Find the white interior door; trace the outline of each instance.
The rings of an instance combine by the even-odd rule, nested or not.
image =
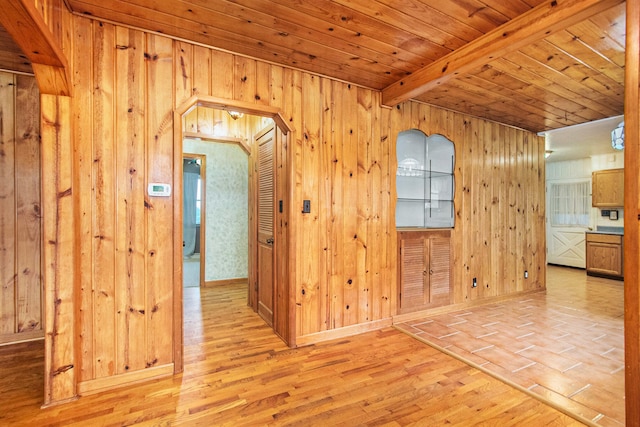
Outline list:
[[[580,268],[586,268],[585,232],[591,229],[590,186],[590,182],[583,180],[562,180],[564,181],[547,182],[546,200],[547,250],[547,263]],[[586,225],[584,215],[582,223],[575,218],[575,212],[566,212],[564,216],[573,217],[562,222],[558,225],[558,220],[554,221],[551,217],[554,213],[554,204],[551,199],[553,196],[550,187],[556,184],[579,184],[581,183],[588,186],[588,200],[570,200],[566,204],[571,206],[581,203],[587,202],[586,214],[587,220]],[[578,197],[574,195],[570,197]]]

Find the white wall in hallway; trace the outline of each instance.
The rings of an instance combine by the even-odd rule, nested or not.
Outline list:
[[[186,153],[206,155],[206,186],[205,275],[204,281],[213,281],[248,277],[248,156],[237,144],[219,143],[185,138],[182,150]]]

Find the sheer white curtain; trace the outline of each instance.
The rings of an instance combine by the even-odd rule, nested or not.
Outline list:
[[[186,159],[183,162],[183,239],[184,243],[183,252],[183,257],[189,257],[194,253],[196,241],[196,210],[197,188],[200,172],[200,166],[194,160]]]
[[[588,227],[590,223],[590,209],[591,205],[590,190],[590,181],[580,181],[582,182],[564,183],[552,183],[550,189],[550,206],[549,206],[551,225],[567,227],[573,226]]]

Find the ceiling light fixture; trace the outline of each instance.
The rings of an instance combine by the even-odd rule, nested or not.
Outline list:
[[[232,119],[236,120],[243,117],[244,114],[241,112],[234,111],[228,110],[228,114],[230,115]]]
[[[619,123],[617,127],[611,132],[611,141],[612,147],[616,150],[624,150],[624,121]]]

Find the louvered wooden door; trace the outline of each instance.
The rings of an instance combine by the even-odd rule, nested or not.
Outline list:
[[[258,313],[269,325],[273,325],[274,295],[274,212],[275,204],[274,200],[275,144],[275,127],[271,126],[258,134],[255,142],[258,148],[257,171],[258,189],[257,224],[257,238],[258,260],[257,265]]]
[[[400,306],[401,312],[408,312],[424,306],[428,302],[429,294],[429,278],[426,261],[428,258],[428,251],[429,247],[426,243],[425,238],[407,238],[401,240],[400,251],[401,257]]]
[[[399,232],[399,310],[401,314],[450,304],[451,263],[450,265],[451,254],[450,237],[448,231],[418,232]]]

